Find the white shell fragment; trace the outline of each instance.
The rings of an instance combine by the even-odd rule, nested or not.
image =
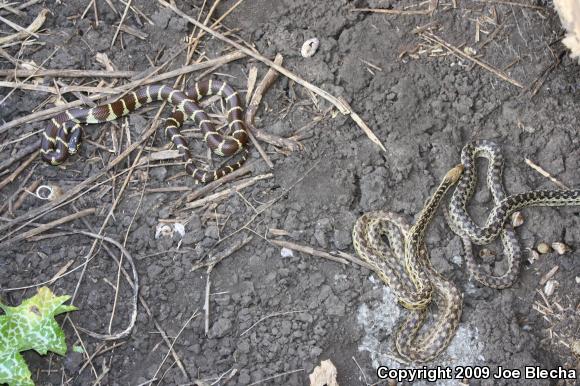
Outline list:
[[[548,280],[545,285],[544,288],[544,292],[548,297],[552,295],[554,295],[553,294],[558,283],[556,280]]]
[[[567,245],[565,243],[559,242],[553,242],[552,244],[552,248],[560,255],[566,254],[566,253],[571,251],[571,248]]]
[[[174,223],[174,231],[177,232],[183,239],[183,237],[185,234],[185,228],[183,224],[179,223]]]
[[[290,257],[294,257],[293,252],[292,250],[285,247],[284,246],[281,250],[281,257],[285,257],[283,258]]]
[[[524,221],[524,218],[523,214],[519,211],[512,213],[512,225],[514,228],[518,227],[522,225]]]
[[[43,200],[53,201],[62,196],[63,191],[59,186],[51,185],[41,185],[35,190],[35,195],[38,199]]]
[[[301,54],[304,58],[308,58],[313,56],[316,52],[320,44],[319,39],[315,38],[313,38],[306,40],[303,44],[301,50]]]
[[[171,226],[167,224],[160,223],[156,225],[155,239],[159,239],[161,237],[170,237],[170,239],[173,235],[173,230]]]
[[[182,239],[185,234],[185,228],[183,224],[179,223],[170,224],[164,223],[160,223],[156,225],[155,239],[162,237],[172,238],[175,232],[179,234]]]
[[[540,255],[539,252],[534,249],[528,248],[528,260],[530,264],[532,264],[537,260],[538,260]]]

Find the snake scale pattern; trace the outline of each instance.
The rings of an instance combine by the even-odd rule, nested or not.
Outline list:
[[[456,183],[461,174],[463,167],[459,165],[448,172],[419,215],[417,221],[412,227],[401,217],[394,213],[382,211],[366,213],[356,221],[353,231],[353,244],[357,254],[374,268],[374,272],[392,289],[399,302],[411,311],[399,329],[395,337],[397,356],[408,362],[425,363],[438,356],[448,345],[455,333],[462,313],[462,296],[457,287],[437,273],[432,266],[424,243],[425,233],[447,191]],[[434,300],[439,311],[438,317],[433,326],[424,333],[420,333],[428,314],[427,307]],[[433,290],[434,297],[430,290],[424,294],[424,301],[408,304],[408,299],[416,295],[417,288],[425,288],[424,279],[428,280],[428,288]],[[390,247],[389,249],[382,240],[382,235],[386,236]]]
[[[225,82],[210,79],[195,84],[184,92],[162,85],[152,85],[143,87],[128,93],[117,101],[92,108],[75,108],[67,110],[53,118],[43,133],[40,152],[43,160],[54,165],[60,164],[79,149],[81,137],[81,125],[101,123],[114,120],[126,115],[144,105],[156,101],[166,101],[174,107],[174,113],[165,123],[165,134],[183,154],[187,174],[191,175],[197,183],[206,183],[217,179],[241,167],[249,155],[246,145],[249,138],[243,122],[243,109],[237,92]],[[207,170],[197,167],[185,138],[178,130],[186,120],[192,120],[198,125],[204,136],[204,141],[215,154],[223,157],[237,155],[236,160],[230,160],[225,165],[213,170]],[[197,103],[202,97],[216,94],[224,98],[227,106],[228,134],[223,134],[216,130],[208,116]]]
[[[451,341],[458,327],[462,310],[462,296],[456,286],[445,279],[431,266],[424,240],[425,231],[445,193],[457,181],[457,186],[450,200],[447,221],[450,227],[463,241],[467,269],[474,278],[484,285],[499,289],[510,287],[517,278],[520,270],[521,250],[514,231],[508,220],[513,213],[527,207],[542,206],[563,206],[580,205],[580,189],[562,190],[536,190],[507,196],[502,182],[503,160],[499,147],[491,141],[480,140],[468,143],[461,151],[461,172],[457,174],[457,167],[448,172],[434,194],[427,202],[414,226],[410,227],[400,216],[389,212],[379,211],[363,214],[356,222],[353,231],[353,244],[358,255],[370,265],[384,283],[391,288],[401,305],[410,310],[395,336],[396,356],[407,362],[422,363],[431,361],[443,352]],[[489,162],[487,174],[487,184],[493,199],[493,206],[483,226],[479,226],[468,213],[467,208],[477,183],[475,164],[477,158],[486,158]],[[508,272],[498,277],[487,273],[476,263],[472,250],[472,243],[483,245],[493,241],[500,236],[508,261]],[[424,332],[420,332],[428,315],[427,307],[433,301],[438,307],[437,319]],[[388,239],[388,248],[383,241],[383,235]]]
[[[512,227],[508,220],[513,213],[527,207],[542,206],[565,206],[580,205],[580,189],[562,190],[535,190],[506,196],[502,181],[503,161],[500,148],[494,142],[483,140],[468,143],[463,149],[461,155],[461,161],[464,167],[464,172],[450,200],[448,222],[452,230],[457,234],[462,237],[465,251],[467,269],[474,278],[485,286],[500,289],[510,287],[517,279],[520,271],[521,249]],[[487,174],[487,185],[491,192],[493,200],[493,206],[483,226],[479,226],[468,213],[467,209],[469,200],[473,196],[477,182],[477,177],[475,169],[475,162],[477,158],[486,158],[489,162]],[[483,245],[490,243],[500,236],[508,263],[508,270],[502,276],[495,276],[488,274],[476,263],[472,251],[472,243]]]

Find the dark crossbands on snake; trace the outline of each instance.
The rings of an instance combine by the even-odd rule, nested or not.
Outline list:
[[[174,107],[173,115],[166,120],[164,131],[166,135],[182,153],[187,173],[193,177],[196,183],[205,183],[216,180],[241,167],[248,157],[247,142],[249,138],[243,120],[243,109],[237,92],[225,82],[213,79],[196,83],[184,92],[165,85],[155,85],[145,86],[127,94],[114,102],[91,108],[75,108],[67,110],[51,119],[50,124],[43,133],[40,152],[43,160],[53,165],[61,164],[71,155],[77,152],[80,145],[82,125],[101,123],[115,120],[132,112],[146,104],[157,101],[166,101]],[[180,132],[180,128],[187,119],[193,121],[202,132],[204,141],[215,154],[222,157],[238,155],[224,165],[213,170],[206,170],[196,165],[185,137]],[[217,131],[208,116],[197,103],[203,96],[218,95],[226,100],[228,125],[224,133]]]

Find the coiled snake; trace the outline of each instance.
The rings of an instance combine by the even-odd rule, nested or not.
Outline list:
[[[446,191],[459,180],[451,199],[447,219],[452,230],[463,238],[467,269],[482,284],[495,288],[505,288],[511,286],[518,276],[521,257],[520,248],[513,229],[506,221],[512,213],[530,206],[557,206],[580,205],[580,189],[564,190],[538,190],[506,196],[501,179],[503,160],[498,146],[489,141],[474,141],[464,146],[461,156],[461,165],[448,172],[432,197],[428,200],[415,225],[409,228],[406,222],[395,214],[381,211],[366,213],[356,221],[353,231],[353,244],[358,255],[369,264],[385,284],[391,288],[400,303],[412,311],[395,336],[395,342],[399,356],[406,361],[420,363],[430,361],[446,349],[457,329],[462,309],[462,296],[455,286],[440,275],[431,266],[423,239],[425,231]],[[478,226],[467,213],[467,205],[474,192],[476,182],[475,159],[480,157],[490,160],[487,175],[487,186],[491,191],[494,205],[483,227]],[[484,272],[477,264],[472,253],[471,243],[487,244],[500,235],[508,260],[508,270],[503,276],[493,276]],[[424,323],[432,297],[439,308],[438,318],[428,331],[419,335],[419,331]],[[389,241],[390,249],[385,246],[380,235],[385,235]]]
[[[481,140],[468,143],[463,149],[461,155],[461,161],[464,168],[463,174],[450,200],[448,222],[452,230],[463,239],[467,268],[476,280],[489,287],[501,289],[511,286],[517,278],[520,270],[521,250],[513,229],[507,220],[513,213],[526,207],[539,206],[561,206],[580,205],[580,189],[564,190],[537,190],[516,194],[506,197],[502,182],[503,160],[500,149],[496,144],[490,141]],[[467,205],[474,192],[477,181],[475,166],[475,158],[486,158],[489,162],[487,174],[487,183],[492,195],[494,207],[490,212],[483,227],[476,224],[467,212]],[[473,256],[471,243],[483,245],[491,242],[500,235],[508,262],[508,269],[502,276],[495,276],[485,273],[481,267],[477,264]]]
[[[353,231],[353,245],[358,255],[373,267],[378,276],[392,289],[399,302],[405,307],[411,309],[409,316],[403,323],[394,339],[399,356],[410,362],[427,362],[441,353],[447,346],[454,335],[460,319],[462,308],[462,296],[458,289],[435,271],[431,265],[424,243],[425,232],[447,190],[457,182],[463,167],[459,165],[448,172],[433,195],[427,202],[415,224],[411,228],[404,219],[393,213],[381,211],[366,213],[356,221]],[[421,335],[420,341],[415,341],[427,315],[426,307],[431,301],[431,287],[435,290],[435,298],[439,311],[438,319],[429,331]],[[390,245],[390,251],[382,242],[381,235],[386,235]]]
[[[196,183],[206,183],[217,179],[239,168],[247,160],[248,152],[246,145],[248,137],[244,124],[241,104],[237,92],[226,83],[218,80],[209,79],[195,84],[184,93],[164,85],[150,85],[129,93],[114,102],[87,109],[75,108],[67,110],[53,118],[50,124],[43,133],[40,152],[43,160],[54,165],[64,162],[70,154],[74,154],[79,150],[81,135],[81,124],[91,124],[112,121],[128,114],[145,104],[155,101],[167,101],[175,108],[171,118],[167,119],[165,126],[165,134],[183,154],[187,173],[193,177]],[[185,120],[193,120],[200,128],[204,136],[204,141],[214,153],[222,157],[240,154],[236,161],[232,160],[215,170],[206,170],[196,167],[186,140],[180,133],[179,129]],[[217,131],[206,114],[196,102],[204,96],[214,94],[224,97],[228,108],[227,113],[229,134],[223,134]]]

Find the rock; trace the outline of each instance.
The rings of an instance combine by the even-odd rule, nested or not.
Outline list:
[[[232,323],[230,319],[224,318],[220,318],[218,321],[213,324],[208,333],[208,337],[212,339],[217,338],[221,338],[227,335],[229,331],[230,331],[232,327]]]

